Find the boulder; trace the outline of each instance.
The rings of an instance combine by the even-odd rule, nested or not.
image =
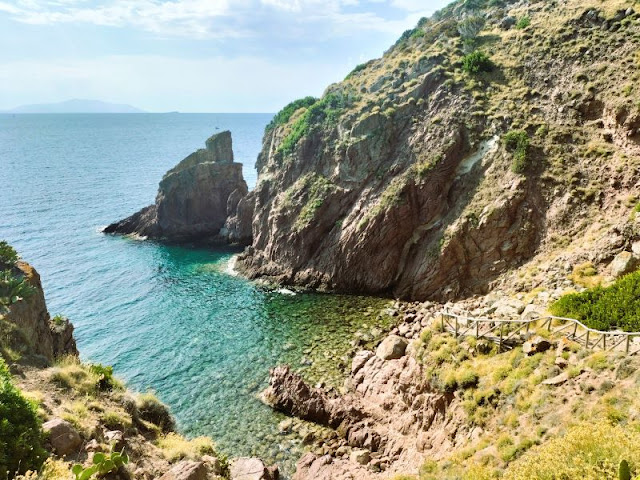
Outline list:
[[[536,336],[523,344],[523,352],[528,355],[533,355],[537,353],[544,352],[548,350],[552,347],[552,343],[548,340],[540,336]]]
[[[390,335],[381,342],[376,351],[376,355],[383,360],[389,360],[402,358],[405,354],[408,343],[405,339],[396,335]]]
[[[350,460],[355,463],[362,464],[360,465],[365,465],[370,462],[371,458],[369,451],[361,449],[352,451],[350,456]]]
[[[189,461],[181,461],[174,465],[170,470],[160,477],[160,480],[207,480],[207,468],[203,462]]]
[[[569,377],[567,372],[564,372],[550,379],[546,380],[542,382],[543,385],[556,386],[558,386],[568,381]]]
[[[507,30],[513,27],[517,22],[516,18],[511,16],[506,16],[500,21],[499,25],[501,29],[506,30]]]
[[[532,320],[538,318],[542,316],[542,308],[533,304],[528,304],[524,309],[521,315],[521,320]]]
[[[611,264],[611,275],[617,278],[632,272],[635,270],[638,264],[638,259],[634,257],[632,253],[624,251],[615,256],[615,257]]]
[[[59,456],[65,456],[77,452],[80,448],[82,444],[82,440],[76,429],[68,422],[59,418],[55,418],[43,424],[43,431],[49,435],[49,441],[51,444],[53,451]]]
[[[512,298],[503,298],[494,303],[492,307],[494,310],[494,315],[497,317],[507,317],[512,318],[520,316],[525,309],[525,304],[520,300]]]
[[[231,480],[276,480],[280,477],[277,468],[267,468],[263,462],[257,458],[238,458],[231,464],[230,471]]]
[[[640,241],[639,241],[632,243],[632,252],[635,256],[640,258]]]

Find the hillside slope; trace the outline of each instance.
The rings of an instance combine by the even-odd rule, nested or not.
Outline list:
[[[302,99],[286,107],[267,128],[258,162],[259,177],[256,189],[240,202],[246,223],[252,221],[253,243],[236,264],[247,276],[306,286],[373,293],[390,293],[406,299],[449,299],[487,291],[510,272],[509,283],[516,289],[566,281],[566,265],[591,260],[597,269],[606,269],[614,256],[638,238],[638,225],[632,213],[639,195],[640,113],[637,88],[640,39],[640,21],[630,2],[619,0],[596,1],[516,2],[460,0],[406,33],[382,58],[357,67],[343,82],[329,86],[321,99]]]

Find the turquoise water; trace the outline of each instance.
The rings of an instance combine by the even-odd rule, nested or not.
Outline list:
[[[84,359],[114,365],[116,372],[137,390],[153,389],[172,409],[183,432],[189,435],[211,435],[222,450],[232,455],[258,455],[281,464],[289,470],[299,451],[298,441],[277,436],[279,416],[259,402],[256,395],[266,386],[269,367],[286,362],[304,370],[311,379],[339,383],[339,374],[334,361],[347,351],[353,332],[379,324],[375,312],[386,302],[356,297],[302,294],[293,296],[270,292],[227,272],[232,252],[172,247],[99,234],[99,228],[153,202],[158,183],[164,172],[198,147],[218,128],[232,130],[236,160],[244,163],[245,177],[251,187],[255,182],[254,164],[269,115],[142,114],[136,115],[0,115],[0,237],[12,243],[41,273],[50,313],[68,315],[75,325],[79,347]],[[306,358],[314,361],[313,366],[304,366]]]

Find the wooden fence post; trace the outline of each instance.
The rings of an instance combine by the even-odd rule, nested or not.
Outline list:
[[[590,330],[587,330],[586,335],[586,341],[585,345],[588,350],[589,348],[589,342]]]

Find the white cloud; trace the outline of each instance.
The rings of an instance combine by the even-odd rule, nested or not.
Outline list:
[[[397,32],[407,27],[407,20],[391,20],[373,12],[369,5],[379,3],[375,0],[268,0],[110,0],[97,6],[85,0],[18,0],[12,3],[0,0],[0,10],[20,22],[37,25],[73,23],[115,27],[129,27],[165,36],[176,36],[192,38],[231,38],[257,36],[265,32],[270,33],[271,24],[277,24],[280,30],[276,32],[278,36],[297,39],[305,33],[297,24],[314,25],[328,34],[349,36],[359,31],[388,32]],[[405,10],[413,18],[425,3],[420,0],[389,0],[391,6]],[[318,31],[309,32],[310,38],[314,38]]]

